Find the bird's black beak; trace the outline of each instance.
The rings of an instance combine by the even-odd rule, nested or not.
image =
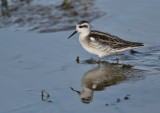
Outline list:
[[[81,92],[74,89],[71,87],[70,88],[71,90],[77,92],[79,95],[80,93]]]
[[[77,31],[74,31],[68,38],[68,39],[73,36],[73,35],[77,33]]]

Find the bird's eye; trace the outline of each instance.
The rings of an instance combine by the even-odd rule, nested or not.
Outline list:
[[[84,26],[79,26],[79,28],[88,28],[88,26],[86,25],[82,25]]]

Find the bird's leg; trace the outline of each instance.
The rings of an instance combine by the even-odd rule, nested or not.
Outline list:
[[[119,57],[118,53],[116,53],[116,58],[118,64],[119,62]]]
[[[98,55],[98,58],[96,62],[99,63],[100,63],[100,57]]]

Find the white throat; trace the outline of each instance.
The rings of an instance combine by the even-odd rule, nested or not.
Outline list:
[[[87,37],[89,35],[90,31],[85,31],[87,32],[81,32],[79,38],[83,39]]]

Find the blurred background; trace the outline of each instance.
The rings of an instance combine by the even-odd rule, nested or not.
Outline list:
[[[93,0],[77,0],[73,1],[65,0],[38,0],[1,0],[1,5],[0,24],[0,28],[7,27],[15,27],[15,29],[25,29],[30,31],[47,32],[52,32],[69,30],[74,28],[76,23],[84,19],[90,21],[100,17],[101,15],[102,17],[104,13],[96,8]]]

